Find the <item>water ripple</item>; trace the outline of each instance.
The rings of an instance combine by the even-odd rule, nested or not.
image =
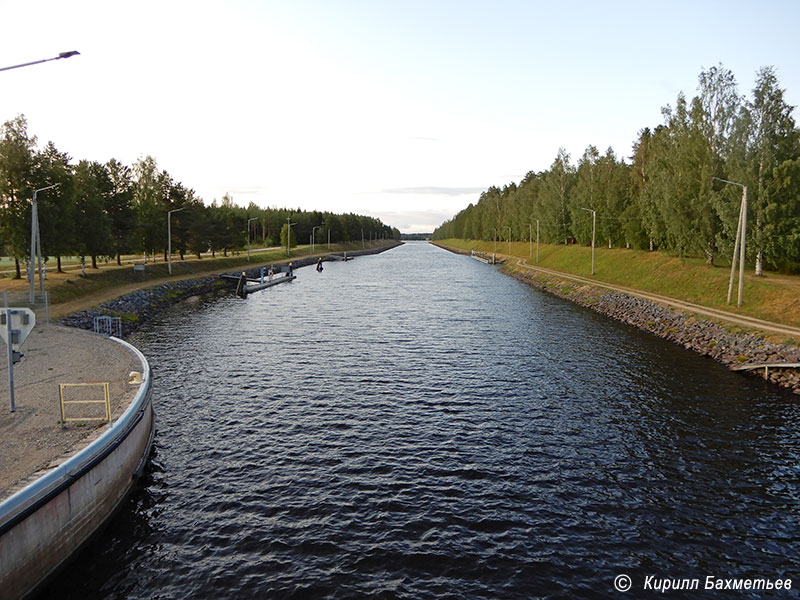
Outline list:
[[[757,574],[772,578],[797,573],[800,493],[800,412],[796,400],[675,347],[534,291],[484,265],[422,244],[409,244],[385,254],[327,266],[323,274],[301,270],[297,281],[249,297],[211,299],[176,309],[143,329],[135,340],[155,366],[158,430],[152,470],[113,524],[55,584],[62,598],[451,598],[608,597],[614,576],[625,571],[641,586],[645,574],[676,578]]]

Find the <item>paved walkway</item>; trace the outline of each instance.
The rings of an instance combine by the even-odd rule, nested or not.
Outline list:
[[[122,413],[134,396],[138,386],[127,385],[129,372],[142,370],[136,356],[121,344],[87,331],[54,325],[44,325],[35,327],[21,347],[24,357],[14,368],[16,412],[10,413],[6,344],[0,344],[0,448],[0,501],[41,471],[50,468],[90,441],[105,424],[98,422],[71,422],[62,427],[59,394],[59,383],[81,383],[110,382],[112,420]],[[68,389],[68,399],[103,399],[102,387]],[[98,405],[73,405],[72,411],[97,411]]]

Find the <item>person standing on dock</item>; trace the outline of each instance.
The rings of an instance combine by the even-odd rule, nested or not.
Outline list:
[[[316,268],[317,272],[322,272],[323,268],[322,262],[322,258],[320,257],[318,260],[318,262]]]
[[[290,278],[293,274],[293,265],[291,261],[290,261],[288,265],[288,271],[286,276]]]

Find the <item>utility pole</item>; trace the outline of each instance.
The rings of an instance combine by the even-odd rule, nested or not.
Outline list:
[[[592,213],[593,220],[592,237],[592,254],[591,271],[591,275],[595,275],[595,244],[596,222],[596,211],[591,209],[583,208],[580,209]]]
[[[168,274],[172,276],[171,259],[171,213],[178,212],[183,210],[187,207],[183,207],[169,211],[167,220],[168,224]]]
[[[248,253],[247,257],[248,263],[250,260],[251,246],[250,225],[251,221],[258,220],[257,216],[252,218],[248,219],[247,224],[248,247]]]
[[[532,221],[536,221],[537,225],[537,248],[536,263],[540,262],[539,261],[539,219],[536,219],[532,217],[528,218]]]
[[[731,305],[732,299],[732,292],[736,269],[737,259],[737,253],[739,257],[739,274],[737,306],[741,308],[743,300],[743,285],[745,265],[746,235],[747,213],[748,207],[747,186],[743,184],[715,177],[712,177],[712,179],[725,183],[742,187],[742,196],[731,268],[727,298],[727,303]]]
[[[59,182],[33,191],[32,198],[31,229],[31,247],[29,267],[29,301],[32,306],[35,300],[35,285],[34,285],[36,265],[38,260],[38,271],[40,292],[44,292],[43,283],[42,256],[38,216],[37,193],[43,191],[54,188],[61,185]]]
[[[290,251],[290,243],[292,231],[291,233],[291,227],[298,223],[291,223],[291,215],[287,217],[287,256],[291,256]]]

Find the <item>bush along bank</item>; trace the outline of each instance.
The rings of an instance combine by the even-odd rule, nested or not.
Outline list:
[[[774,344],[757,335],[732,333],[717,323],[700,319],[677,310],[640,298],[617,292],[613,292],[544,274],[517,270],[506,266],[505,271],[517,279],[556,296],[566,299],[610,317],[709,357],[731,368],[747,364],[775,362],[800,363],[800,347]],[[800,369],[769,369],[768,380],[789,389],[800,395]],[[763,378],[763,369],[742,372]]]
[[[143,289],[102,304],[92,309],[76,312],[58,321],[59,324],[93,331],[95,317],[102,316],[120,317],[123,338],[136,331],[141,325],[154,318],[169,307],[190,297],[218,293],[234,293],[237,280],[227,280],[218,274],[197,279],[170,282],[147,289]],[[306,256],[277,261],[273,265],[278,266],[285,265],[291,262],[294,269],[316,264],[320,256]],[[347,256],[352,257],[379,253],[399,245],[399,243],[388,246],[358,251],[348,251]],[[244,271],[249,278],[257,278],[260,274],[261,265]],[[238,277],[242,271],[227,274]]]

